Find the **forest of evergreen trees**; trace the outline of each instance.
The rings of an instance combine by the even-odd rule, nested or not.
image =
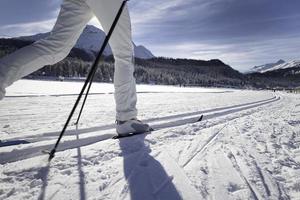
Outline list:
[[[291,69],[285,69],[261,74],[257,73],[248,74],[244,75],[233,69],[219,60],[211,60],[207,61],[187,59],[176,59],[159,57],[150,59],[135,59],[135,76],[138,83],[189,86],[223,87],[246,88],[274,88],[279,87],[283,88],[298,87],[300,84],[300,75],[299,68]],[[81,80],[85,78],[96,56],[96,52],[92,53],[88,53],[81,49],[73,48],[67,58],[56,64],[51,66],[46,66],[26,77],[32,79],[77,80]],[[108,56],[103,58],[99,64],[98,69],[95,75],[95,81],[102,82],[113,82],[114,66],[114,60],[112,56]],[[33,42],[16,39],[0,39],[0,58],[21,48]]]
[[[248,87],[261,88],[271,88],[280,87],[285,88],[292,87],[296,87],[300,85],[299,77],[300,73],[298,73],[299,69],[289,69],[267,73],[259,74],[257,73],[244,75],[233,69],[219,60],[211,60],[207,61],[188,59],[176,59],[159,57],[150,59],[135,59],[135,76],[138,83],[189,86],[226,87],[243,88]],[[82,79],[87,76],[89,70],[96,55],[96,51],[94,54],[88,53],[81,49],[73,48],[67,58],[60,62],[54,65],[45,67],[27,76],[27,78],[36,79],[58,79],[62,80],[61,77],[71,80]],[[97,72],[95,76],[95,81],[102,82],[113,82],[114,66],[114,60],[112,56],[103,58],[99,64]],[[32,42],[15,39],[0,39],[0,58],[18,49],[31,43]],[[297,73],[291,73],[296,70],[298,70]]]
[[[183,59],[161,58],[156,58],[145,60],[135,58],[135,75],[137,83],[156,84],[190,86],[208,86],[243,87],[246,83],[243,79],[243,75],[218,60],[204,61],[199,60]],[[90,55],[82,50],[74,48],[69,55],[69,56],[60,62],[51,66],[46,66],[26,77],[29,78],[34,79],[49,78],[54,79],[60,77],[65,77],[65,79],[73,79],[86,77],[86,76],[96,55]],[[99,64],[98,69],[95,75],[95,81],[102,82],[113,82],[114,62],[112,55],[104,58]],[[31,43],[31,42],[14,39],[0,39],[0,57],[1,57]]]
[[[215,66],[216,70],[211,72],[204,69],[208,66],[204,66],[202,70],[200,66],[189,65],[188,62],[179,66],[175,66],[169,63],[163,64],[155,60],[150,60],[146,61],[140,60],[135,63],[135,75],[137,83],[154,84],[189,86],[213,86],[242,87],[245,83],[240,77],[229,74],[227,70],[222,69],[218,71],[217,68],[221,68],[224,66]],[[83,61],[79,59],[69,57],[54,65],[45,67],[31,74],[28,78],[58,77],[73,78],[77,78],[86,77],[89,70],[92,64],[92,62]],[[101,61],[98,66],[98,69],[95,75],[95,81],[100,82],[113,82],[114,66],[113,61]],[[169,59],[163,58],[164,62]]]

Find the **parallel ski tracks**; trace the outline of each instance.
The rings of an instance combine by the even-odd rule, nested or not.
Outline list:
[[[245,106],[255,105],[255,104],[267,102],[278,99],[279,100],[278,98],[274,96],[274,97],[267,99],[253,102],[218,108],[210,109],[199,111],[186,113],[175,115],[162,117],[158,118],[154,118],[143,120],[146,123],[150,123],[164,121],[169,121],[169,123],[168,127],[170,127],[174,126],[174,122],[182,120],[184,118],[195,116],[196,117],[203,114],[205,115],[204,120],[206,120],[213,117],[217,117],[218,116],[208,115],[205,113],[213,113],[213,114],[219,111],[223,111],[227,110],[228,113],[230,113],[231,109],[244,107]],[[106,125],[96,127],[86,128],[85,128],[77,130],[75,129],[67,130],[64,135],[65,136],[73,136],[91,133],[91,132],[104,131],[110,130],[115,128],[115,124],[110,124]],[[57,138],[60,132],[47,132],[49,133],[44,133],[44,134],[21,137],[17,137],[9,139],[10,141],[25,140],[32,142],[47,141],[45,140],[55,139]],[[153,127],[153,125],[151,126],[154,128],[162,128],[163,126],[159,126]],[[164,123],[163,123],[166,128],[168,122]],[[172,120],[174,119],[180,119],[178,120]],[[237,110],[234,111],[237,112]]]
[[[222,132],[223,129],[227,127],[229,122],[225,122],[223,126],[217,131],[211,135],[203,145],[203,146],[194,152],[181,166],[184,168],[197,156],[206,150],[213,142]],[[275,98],[274,100],[270,100],[271,102],[266,101],[268,102],[261,103],[258,105],[254,105],[248,106],[245,108],[238,108],[222,112],[216,113],[214,113],[210,115],[206,115],[205,120],[230,114],[231,113],[235,113],[240,111],[257,107],[280,100],[280,97]],[[231,121],[235,119],[236,118],[233,118],[229,120]],[[210,126],[211,127],[206,127],[208,128],[212,127]],[[218,124],[216,125],[221,125],[219,124]],[[213,126],[215,126],[214,124]]]
[[[187,124],[187,122],[199,117],[199,114],[204,114],[203,121],[214,118],[223,116],[257,107],[272,103],[280,100],[280,97],[273,97],[268,99],[254,102],[250,103],[242,104],[220,108],[212,109],[201,111],[183,114],[172,116],[163,117],[158,119],[149,119],[144,121],[152,123],[150,122],[164,122],[162,123],[157,123],[151,126],[155,129],[163,129],[170,128],[182,125]],[[62,151],[75,148],[82,146],[90,145],[101,141],[105,141],[112,138],[113,134],[115,136],[114,125],[108,125],[104,126],[80,130],[71,130],[66,132],[66,136],[85,135],[90,132],[97,132],[106,130],[110,131],[102,134],[97,133],[91,136],[83,138],[72,140],[66,140],[58,147],[57,151]],[[53,144],[42,144],[42,145],[21,149],[16,149],[12,151],[0,153],[0,164],[3,164],[33,157],[43,155],[41,150],[47,149],[51,149],[53,146]],[[29,141],[33,143],[38,142],[45,142],[49,140],[55,140],[57,136],[52,133],[45,133],[38,138],[34,137],[19,138],[15,138],[12,140],[24,139]],[[201,151],[206,148],[206,146],[219,134],[214,134],[203,148],[198,151]],[[183,165],[185,166],[190,161],[188,161]],[[171,121],[166,120],[176,119]],[[193,158],[189,159],[192,160]]]
[[[199,156],[199,153],[201,153],[206,149],[207,149],[210,144],[214,141],[221,132],[228,124],[226,123],[225,125],[210,137],[209,138],[202,147],[193,154],[185,163],[181,165],[182,167],[183,168],[187,166],[198,154]]]

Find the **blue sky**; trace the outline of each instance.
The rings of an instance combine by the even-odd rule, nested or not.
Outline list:
[[[133,29],[133,39],[136,44],[142,44],[148,48],[157,56],[175,57],[201,59],[212,59],[217,58],[241,71],[245,71],[253,66],[276,61],[280,59],[289,60],[299,59],[300,39],[300,0],[294,0],[200,0],[172,0],[168,1],[160,0],[130,0],[129,4]],[[60,4],[62,0],[28,0],[24,1],[18,0],[0,0],[0,37],[27,35],[50,31],[58,14]],[[90,23],[99,26],[95,18]]]

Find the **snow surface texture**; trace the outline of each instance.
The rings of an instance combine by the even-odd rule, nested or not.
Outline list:
[[[300,199],[300,112],[299,95],[261,91],[248,91],[221,89],[183,88],[156,86],[138,86],[139,107],[140,117],[155,127],[168,127],[152,133],[119,140],[110,139],[114,134],[114,108],[112,86],[105,84],[94,84],[99,88],[93,88],[93,93],[99,93],[89,97],[78,131],[71,126],[62,141],[55,158],[49,164],[47,155],[42,155],[40,150],[51,149],[77,95],[62,95],[76,92],[79,83],[72,83],[22,80],[8,89],[8,95],[17,97],[9,97],[0,102],[0,136],[2,141],[0,146],[0,199],[223,199]],[[204,114],[203,122],[178,126],[183,121]],[[49,90],[45,93],[43,87],[58,88],[57,92]],[[25,93],[31,85],[30,95]],[[37,83],[40,87],[33,89]],[[100,94],[103,87],[104,94]]]

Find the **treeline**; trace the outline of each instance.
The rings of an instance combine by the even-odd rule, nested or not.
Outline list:
[[[271,71],[263,73],[257,73],[247,74],[246,76],[248,80],[252,83],[254,87],[259,88],[292,88],[299,87],[300,83],[300,69],[299,67],[295,67],[293,68],[281,69],[273,71]]]
[[[137,58],[135,62],[137,66],[136,70],[137,76],[137,80],[139,80],[146,83],[150,81],[160,84],[171,84],[188,85],[211,86],[243,87],[247,83],[243,81],[243,75],[238,72],[230,67],[219,60],[215,60],[205,61],[189,59],[179,59],[167,58],[159,57],[145,60]]]
[[[154,84],[174,85],[189,86],[212,86],[219,87],[217,86],[238,87],[243,87],[246,83],[241,79],[239,74],[236,76],[228,71],[230,69],[224,70],[225,69],[219,70],[223,66],[217,66],[218,70],[213,71],[201,69],[201,66],[190,66],[187,64],[181,66],[168,64],[162,64],[156,60],[149,61],[145,62],[140,60],[135,63],[135,71],[134,75],[136,78],[137,83]],[[89,70],[93,62],[88,62],[73,58],[67,58],[62,61],[54,65],[45,67],[31,74],[28,78],[43,77],[41,76],[50,77],[86,77]],[[94,80],[100,82],[113,82],[114,66],[113,60],[107,60],[99,63],[97,72],[96,72]],[[164,61],[169,59],[165,58]],[[203,67],[207,69],[207,66]],[[235,71],[231,72],[235,74]]]
[[[188,86],[203,86],[226,87],[235,87],[239,88],[247,86],[244,75],[233,69],[219,60],[213,60],[207,61],[187,59],[180,59],[164,58],[160,57],[145,60],[136,58],[135,61],[135,72],[134,74],[138,83],[153,84],[175,85]],[[39,70],[29,75],[27,78],[67,77],[72,78],[79,78],[86,77],[95,55],[91,55],[82,50],[74,48],[66,59],[52,66],[46,66]],[[104,58],[99,64],[98,69],[95,75],[95,81],[102,82],[113,82],[114,66],[114,60],[112,56]],[[1,57],[31,43],[31,42],[12,39],[0,39],[0,55]]]
[[[53,65],[43,67],[43,68],[27,76],[27,78],[32,78],[53,77],[62,78],[60,77],[69,78],[81,78],[86,77],[90,69],[92,63],[90,62],[84,61],[74,58],[67,58]],[[94,80],[100,82],[112,82],[113,80],[113,76],[114,70],[113,63],[103,62],[102,62],[98,65],[98,69],[95,75]]]

